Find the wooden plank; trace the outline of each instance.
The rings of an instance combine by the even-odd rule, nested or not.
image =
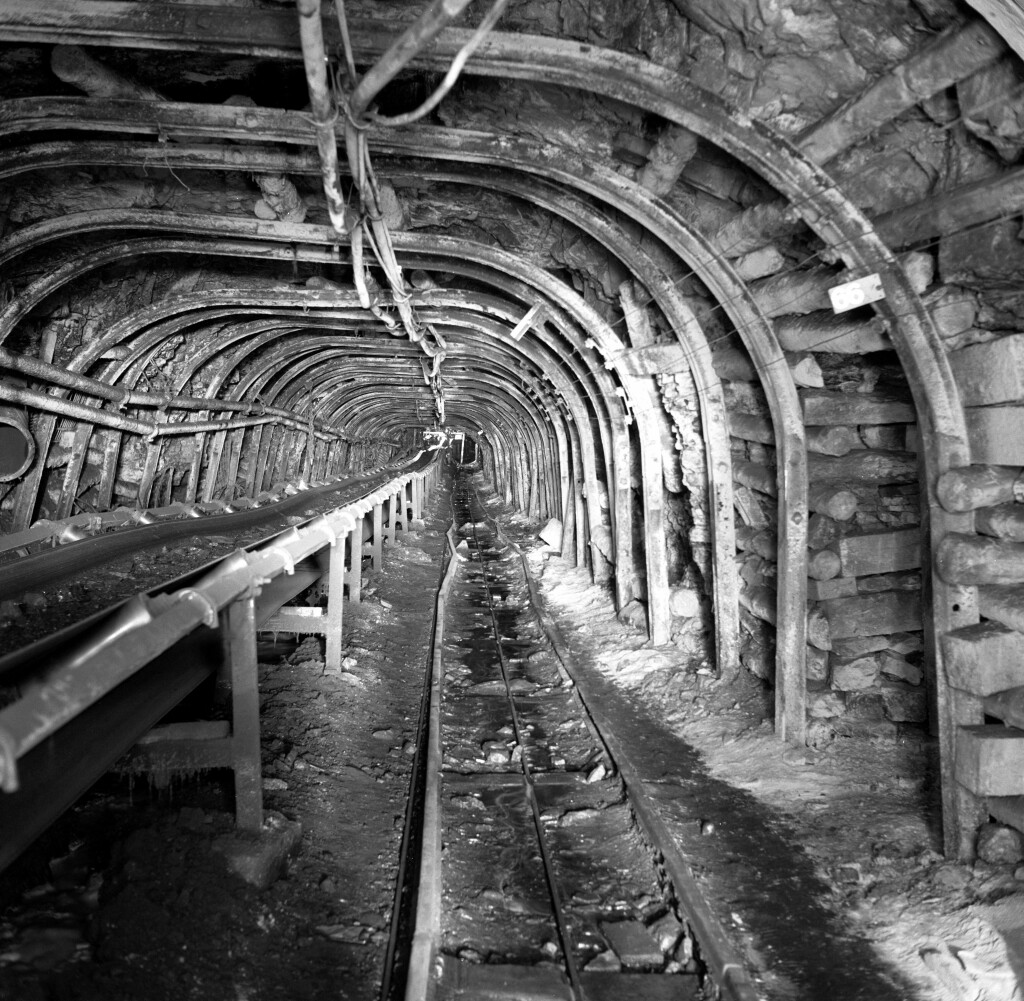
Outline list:
[[[885,327],[880,319],[858,320],[823,312],[816,312],[802,316],[777,318],[773,325],[780,344],[786,352],[816,351],[849,354],[863,354],[877,351],[892,350],[893,346]]]
[[[841,562],[842,576],[855,577],[889,573],[900,570],[917,568],[921,566],[921,533],[919,528],[913,527],[886,532],[846,536],[840,539],[836,545]]]
[[[137,741],[137,745],[159,744],[168,741],[193,740],[215,740],[230,737],[230,723],[226,720],[204,720],[165,724],[154,727]]]
[[[1024,544],[985,536],[962,533],[948,533],[941,541],[937,549],[935,566],[940,576],[948,583],[960,586],[993,585],[1011,585],[1024,583]]]
[[[739,604],[756,617],[772,625],[776,625],[777,617],[777,595],[775,589],[767,586],[757,586],[749,588],[741,588],[739,595]]]
[[[902,590],[920,592],[922,587],[923,580],[921,572],[909,571],[867,576],[857,578],[857,593],[872,593],[882,591],[897,591]]]
[[[955,737],[955,778],[961,784],[977,796],[1014,796],[1024,794],[1024,731],[1002,725],[982,724],[958,727]]]
[[[913,405],[906,397],[884,392],[860,393],[846,393],[837,391],[807,389],[800,391],[805,425],[880,425],[909,423],[917,420]]]
[[[1024,727],[1024,687],[1017,687],[994,693],[984,698],[982,705],[986,714],[1001,720],[1009,726],[1020,728]]]
[[[842,425],[832,426],[813,426],[808,428],[806,436],[806,445],[808,452],[834,456],[843,456],[855,449],[859,449],[864,447],[859,434],[854,428]]]
[[[981,615],[1001,623],[1009,628],[1024,632],[1024,585],[984,585],[977,588],[978,610]]]
[[[954,232],[994,219],[1024,211],[1024,170],[1018,169],[967,185],[959,186],[946,193],[929,196],[921,201],[883,214],[873,220],[876,231],[883,241],[894,248]]]
[[[736,347],[729,345],[712,351],[713,366],[720,379],[735,382],[755,383],[759,381],[759,374],[748,354]],[[783,353],[795,385],[814,388],[824,387],[823,375],[819,364],[812,354],[805,352],[793,353]]]
[[[944,655],[944,663],[948,682],[952,687],[983,697],[1024,683],[1024,634],[995,621],[988,621],[948,632],[940,638]]]
[[[808,644],[820,650],[831,650],[833,637],[830,623],[821,604],[808,607],[806,622],[806,640]]]
[[[633,1001],[679,1001],[688,997],[697,999],[701,992],[700,981],[695,974],[663,974],[639,972],[600,972],[583,970],[580,977],[585,996],[590,1001],[620,1001],[627,998]]]
[[[777,544],[777,538],[775,532],[763,529],[758,530],[749,526],[740,526],[736,527],[736,534],[737,548],[744,552],[754,553],[768,560],[776,561],[778,557]]]
[[[998,822],[1011,826],[1020,831],[1024,831],[1024,795],[1004,797],[996,796],[988,797],[986,801],[987,812]]]
[[[863,425],[859,427],[860,439],[865,446],[872,449],[913,452],[917,451],[917,442],[916,425],[904,424],[896,425]]]
[[[822,600],[856,595],[858,593],[857,582],[854,578],[836,577],[828,580],[821,580],[809,579],[807,587],[809,600]]]
[[[439,995],[446,998],[477,998],[492,1001],[570,1001],[575,995],[561,969],[520,964],[474,964],[445,955],[440,961],[442,974]]]
[[[823,514],[815,513],[810,517],[808,525],[808,547],[812,550],[822,549],[832,544],[840,535],[839,526],[835,519]]]
[[[793,314],[803,314],[830,309],[829,287],[838,283],[836,273],[826,266],[807,270],[785,272],[750,284],[749,290],[758,307],[764,315],[770,318]]]
[[[990,342],[972,345],[950,353],[949,360],[965,406],[979,406],[1005,403],[1024,399],[1024,334],[1014,334]]]
[[[977,532],[997,538],[1018,542],[1024,542],[1024,505],[1018,504],[1007,504],[994,507],[978,509],[975,513],[975,528]]]
[[[773,468],[747,461],[738,461],[733,463],[733,479],[742,485],[771,497],[777,496],[776,470]]]
[[[751,415],[739,413],[728,413],[729,433],[740,440],[775,445],[775,435],[773,426],[768,419]]]
[[[836,521],[847,521],[852,518],[858,508],[858,499],[852,492],[836,485],[830,484],[810,484],[808,490],[808,509],[816,513],[830,518]]]
[[[786,267],[786,259],[776,247],[768,245],[741,256],[733,261],[733,267],[737,275],[745,282],[776,273]]]
[[[1006,51],[1006,45],[997,32],[981,19],[975,19],[965,26],[958,24],[911,53],[905,60],[879,76],[860,92],[808,128],[796,138],[798,146],[815,163],[824,164],[909,108],[991,63]]]
[[[323,635],[326,630],[327,617],[323,609],[314,607],[296,606],[289,606],[281,609],[274,615],[259,626],[262,631],[292,633],[302,635]]]
[[[770,417],[770,411],[764,391],[757,383],[744,382],[727,382],[723,384],[723,391],[727,412],[730,416],[736,413],[765,417]]]
[[[665,125],[650,151],[638,179],[640,184],[657,196],[667,195],[671,191],[683,170],[696,153],[698,145],[698,137],[689,130],[670,122]]]
[[[230,738],[200,739],[166,739],[136,744],[117,767],[135,773],[151,773],[156,784],[161,785],[164,778],[176,773],[185,773],[213,769],[232,768],[234,760],[233,742]]]
[[[1007,466],[1018,466],[1024,464],[1024,406],[1003,406],[999,407],[966,407],[965,412],[972,462]]]
[[[822,606],[829,620],[833,638],[877,635],[922,629],[922,614],[920,594],[908,592],[882,592],[823,601]]]
[[[879,451],[864,449],[839,457],[808,454],[808,475],[813,482],[852,482],[890,484],[917,482],[919,477],[917,457],[911,453]]]
[[[975,465],[948,470],[939,476],[936,487],[937,498],[944,509],[952,513],[966,512],[1017,500],[1018,482],[1024,475],[1024,469],[1017,467],[998,467],[982,465]]]
[[[842,570],[841,560],[838,554],[829,549],[822,549],[809,554],[807,562],[807,570],[808,578],[821,581],[832,579],[838,576]]]

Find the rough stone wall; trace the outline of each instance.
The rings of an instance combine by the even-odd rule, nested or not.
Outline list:
[[[809,620],[807,662],[808,710],[812,720],[810,741],[820,743],[846,728],[884,728],[898,722],[923,722],[927,716],[921,662],[922,641],[920,508],[915,413],[898,365],[868,365],[850,355],[815,353],[822,388],[800,388],[808,446],[809,504]],[[755,382],[736,380],[725,383],[733,449],[744,666],[766,681],[774,677],[774,623],[776,572],[776,461],[773,430],[764,394]]]

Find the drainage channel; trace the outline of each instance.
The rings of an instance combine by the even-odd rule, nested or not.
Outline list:
[[[664,858],[667,853],[640,818],[618,768],[533,604],[525,567],[517,550],[504,541],[466,477],[460,477],[453,492],[452,568],[446,578],[434,659],[430,781],[420,899],[406,1000],[563,998],[578,1001],[685,999],[754,996],[730,988],[730,976],[715,979],[715,962],[705,963],[686,899],[681,899]]]

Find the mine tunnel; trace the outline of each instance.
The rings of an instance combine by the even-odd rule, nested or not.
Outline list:
[[[1024,246],[1024,17],[1011,0],[432,0],[0,0],[0,999],[158,999],[894,999],[1012,1001],[1024,972]]]

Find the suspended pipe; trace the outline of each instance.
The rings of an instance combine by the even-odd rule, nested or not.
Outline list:
[[[324,45],[320,0],[297,0],[301,45],[310,98],[312,119],[321,166],[321,177],[331,223],[339,235],[346,235],[353,228],[351,219],[346,217],[346,207],[339,188],[337,142],[335,131],[337,112],[333,102],[327,74],[328,61]]]
[[[283,423],[278,417],[265,416],[218,421],[159,423],[142,421],[33,390],[10,386],[0,383],[0,400],[31,407],[50,413],[149,437],[155,437],[251,427],[271,423]]]
[[[0,482],[6,482],[19,478],[32,464],[36,455],[36,443],[30,429],[26,412],[13,407],[0,407]]]
[[[190,410],[217,410],[241,412],[252,415],[253,405],[242,402],[122,390],[117,387],[42,361],[13,353],[0,346],[0,367],[117,403],[122,406],[128,405]],[[260,417],[269,416],[280,418],[280,423],[306,430],[308,424],[282,408],[262,407]],[[316,431],[317,436],[326,439],[343,437],[339,432]],[[192,429],[199,430],[198,425],[192,425]],[[224,429],[217,421],[217,429]]]

